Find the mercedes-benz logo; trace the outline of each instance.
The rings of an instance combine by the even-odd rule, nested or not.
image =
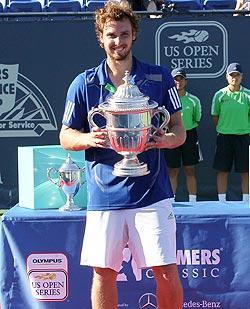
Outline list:
[[[157,303],[156,296],[154,294],[150,293],[144,293],[140,298],[138,304],[139,302],[139,308],[142,309],[157,309]]]

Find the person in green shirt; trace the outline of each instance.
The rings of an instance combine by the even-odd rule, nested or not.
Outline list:
[[[177,90],[179,95],[182,106],[182,110],[181,114],[184,127],[186,131],[186,140],[184,144],[174,149],[165,149],[165,155],[170,177],[172,188],[175,195],[178,184],[178,178],[179,170],[183,164],[185,174],[188,193],[190,202],[196,202],[197,196],[197,182],[196,178],[195,167],[202,159],[201,153],[198,140],[197,127],[201,118],[201,106],[199,98],[191,94],[186,91],[187,82],[187,78],[185,70],[181,68],[177,68],[172,71],[172,75],[175,81]]]
[[[227,69],[226,77],[228,85],[216,92],[213,98],[211,112],[216,128],[217,133],[216,150],[214,159],[213,168],[217,170],[217,183],[218,199],[223,202],[226,201],[226,195],[228,184],[228,177],[233,165],[236,173],[240,173],[241,177],[241,185],[244,203],[249,201],[249,170],[250,120],[250,90],[241,85],[243,74],[241,65],[238,63],[230,63]]]

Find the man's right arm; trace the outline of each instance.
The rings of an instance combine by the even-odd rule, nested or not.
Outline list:
[[[106,148],[108,139],[106,129],[104,129],[94,128],[92,132],[88,133],[81,132],[77,130],[71,128],[64,125],[63,124],[59,136],[61,145],[64,149],[69,150],[78,151],[88,149],[88,148],[93,147]]]

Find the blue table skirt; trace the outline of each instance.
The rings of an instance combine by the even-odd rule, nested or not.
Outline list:
[[[89,267],[83,267],[79,265],[81,247],[85,224],[86,211],[72,212],[60,212],[56,210],[33,210],[22,208],[17,205],[8,211],[3,217],[0,228],[0,244],[1,248],[0,263],[0,300],[3,309],[38,309],[49,308],[90,309],[90,295],[92,271]],[[224,204],[217,202],[199,202],[194,204],[188,203],[174,203],[174,210],[177,221],[177,258],[178,268],[184,289],[185,301],[183,308],[216,308],[235,309],[250,308],[250,265],[249,261],[250,251],[250,208],[241,202],[229,202]],[[118,276],[119,308],[141,309],[144,302],[148,299],[155,303],[155,285],[151,270],[141,270],[137,268],[129,254],[130,250],[126,249],[126,256],[121,270]]]

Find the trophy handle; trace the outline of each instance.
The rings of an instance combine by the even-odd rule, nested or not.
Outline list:
[[[55,185],[59,187],[61,186],[57,183],[59,182],[56,182],[53,178],[52,180],[51,173],[53,171],[55,171],[57,174],[58,172],[58,170],[53,167],[52,168],[48,168],[47,171],[47,176],[50,181]]]
[[[89,111],[88,116],[88,120],[89,124],[93,127],[97,127],[99,128],[96,123],[95,123],[93,119],[94,115],[98,114],[102,116],[106,119],[104,112],[101,109],[97,108],[93,108]]]
[[[153,135],[158,133],[157,132],[157,131],[162,129],[166,128],[170,120],[170,115],[166,108],[164,106],[160,107],[159,107],[154,110],[153,115],[154,117],[156,114],[160,114],[160,113],[164,115],[165,116],[164,119],[163,123],[161,124],[159,128],[156,128],[156,129],[153,134]]]

